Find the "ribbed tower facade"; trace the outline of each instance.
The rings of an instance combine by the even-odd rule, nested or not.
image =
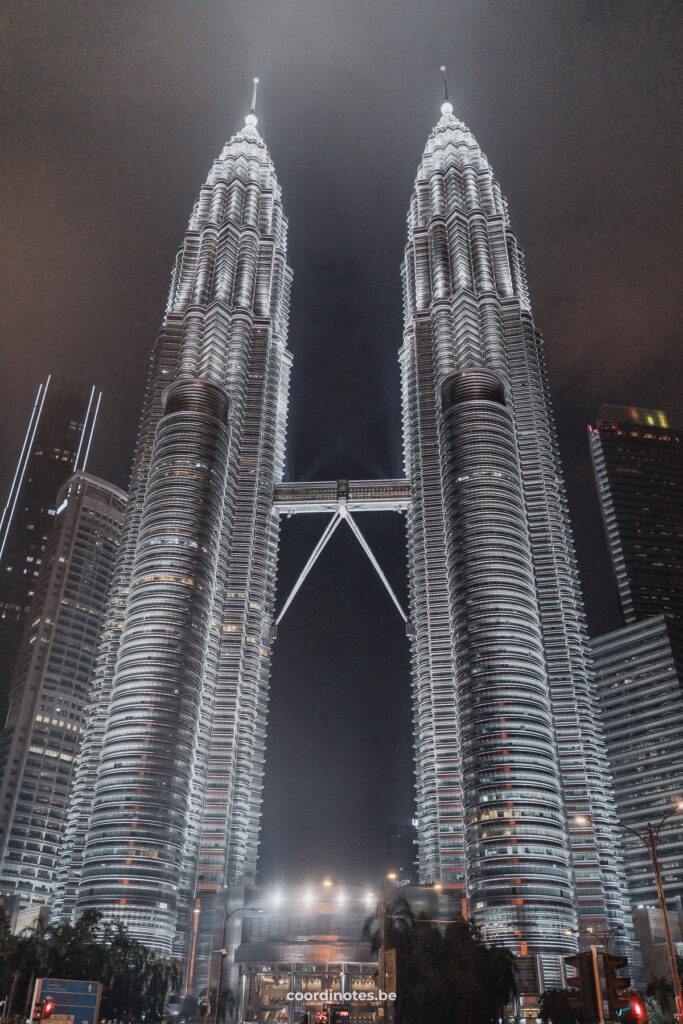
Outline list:
[[[130,498],[75,782],[56,910],[63,918],[91,906],[125,922],[134,935],[159,952],[185,954],[195,899],[207,900],[225,886],[253,881],[257,858],[279,515],[272,510],[273,490],[283,471],[290,358],[286,342],[291,273],[286,263],[286,224],[274,168],[251,112],[243,129],[226,144],[202,187],[177,258],[164,320],[153,352],[131,480]]]
[[[532,987],[560,984],[559,955],[569,953],[590,932],[625,936],[627,910],[611,791],[586,644],[584,620],[540,335],[533,323],[520,248],[511,230],[506,203],[478,142],[445,102],[420,164],[408,214],[408,238],[403,266],[405,332],[401,355],[406,473],[411,485],[408,531],[420,863],[424,881],[439,881],[467,895],[470,912],[488,940],[501,942],[528,960]]]

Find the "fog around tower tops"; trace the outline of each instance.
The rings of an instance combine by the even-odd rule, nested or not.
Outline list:
[[[488,155],[509,204],[513,229],[525,252],[534,317],[544,336],[591,631],[596,634],[619,624],[586,443],[586,425],[604,400],[667,409],[673,422],[683,422],[680,376],[680,101],[674,56],[682,9],[680,4],[374,0],[239,0],[235,2],[9,0],[4,7],[5,64],[2,214],[5,226],[3,375],[0,384],[5,432],[0,486],[5,494],[38,382],[51,371],[103,387],[105,399],[88,469],[126,486],[150,348],[162,317],[173,260],[206,170],[248,110],[253,75],[259,75],[258,126],[273,157],[290,225],[289,261],[295,273],[289,346],[294,354],[287,463],[289,479],[402,475],[398,354],[402,331],[400,276],[406,211],[417,164],[441,103],[440,63],[448,65],[449,99]],[[385,829],[413,813],[408,649],[402,622],[349,531],[340,529],[282,623],[274,656],[261,864],[264,879],[283,880],[325,873],[369,881],[379,865]],[[402,518],[375,514],[360,522],[401,601],[405,599],[405,550]],[[313,516],[283,523],[279,605],[324,527],[323,520]]]

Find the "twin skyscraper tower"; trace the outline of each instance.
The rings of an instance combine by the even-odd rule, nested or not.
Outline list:
[[[521,255],[497,181],[474,137],[445,101],[420,163],[408,213],[408,235],[402,269],[405,325],[401,355],[418,827],[422,879],[460,892],[484,936],[527,958],[544,987],[560,984],[560,958],[576,949],[581,933],[627,935],[629,920],[610,783],[586,647],[586,634],[541,342],[533,321]],[[194,913],[226,887],[254,881],[257,862],[280,514],[275,491],[283,476],[291,352],[286,348],[291,276],[280,186],[252,109],[243,128],[226,144],[202,187],[176,261],[165,316],[152,356],[126,516],[78,767],[75,773],[56,908],[62,918],[92,907],[124,921],[135,936],[159,951],[187,956]]]

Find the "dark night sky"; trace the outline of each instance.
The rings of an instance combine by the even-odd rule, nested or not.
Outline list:
[[[261,77],[259,126],[274,159],[290,223],[289,259],[295,273],[289,346],[294,354],[287,471],[288,479],[401,475],[398,360],[402,328],[399,272],[409,195],[424,142],[440,111],[439,64],[448,64],[451,100],[488,155],[510,204],[513,227],[524,248],[536,323],[543,330],[591,628],[596,633],[619,624],[586,450],[586,426],[603,400],[666,408],[683,422],[679,351],[680,100],[675,59],[683,7],[677,3],[391,0],[103,0],[6,0],[2,17],[5,61],[2,211],[7,245],[3,273],[3,494],[38,381],[50,370],[100,384],[106,396],[90,470],[126,484],[150,348],[162,314],[172,263],[200,184],[224,140],[242,125],[254,73]],[[285,880],[330,873],[362,881],[374,876],[387,826],[411,817],[413,807],[408,652],[402,624],[349,532],[342,527],[281,625],[273,666],[261,867],[265,879]],[[405,594],[405,550],[400,516],[363,516],[361,522],[398,592]],[[319,517],[299,517],[283,524],[280,603],[325,523]]]

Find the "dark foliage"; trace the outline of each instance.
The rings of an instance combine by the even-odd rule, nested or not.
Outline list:
[[[571,1005],[570,999],[571,995],[569,989],[550,989],[541,994],[539,1014],[541,1020],[547,1024],[575,1024],[577,1016]]]
[[[178,961],[157,957],[131,936],[122,925],[102,925],[102,915],[94,911],[85,911],[74,925],[62,924],[26,930],[19,935],[11,934],[5,917],[0,909],[0,999],[9,997],[13,987],[11,1012],[27,1015],[35,981],[39,977],[56,977],[98,981],[103,984],[103,995],[100,1009],[100,1020],[118,1020],[124,1024],[145,1019],[146,1024],[161,1024],[168,994],[179,990],[181,979]]]
[[[436,1021],[456,1021],[460,1024],[497,1024],[516,992],[514,957],[506,948],[486,945],[475,927],[469,922],[458,920],[451,922],[443,932],[432,922],[423,917],[414,918],[407,903],[400,900],[387,908],[387,948],[395,948],[397,955],[397,991],[396,1014],[397,1024],[432,1024]],[[376,951],[379,945],[378,932],[373,926],[375,918],[366,921],[365,936],[370,939]]]

